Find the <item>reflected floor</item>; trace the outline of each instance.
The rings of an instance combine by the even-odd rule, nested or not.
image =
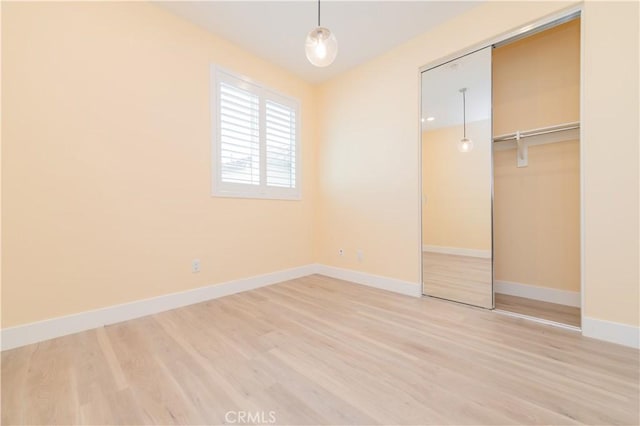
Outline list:
[[[492,308],[491,259],[429,252],[423,252],[423,294],[487,308]]]
[[[581,327],[580,308],[551,303],[520,297],[496,293],[495,298],[495,308],[501,310],[529,316],[578,327]]]

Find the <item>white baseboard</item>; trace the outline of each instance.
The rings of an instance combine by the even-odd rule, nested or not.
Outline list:
[[[356,271],[315,264],[311,264],[299,267],[252,277],[217,284],[117,305],[3,329],[0,335],[0,343],[2,351],[14,348],[112,324],[121,322],[213,299],[318,273],[328,276],[399,293],[419,297],[421,293],[421,287],[417,284]]]
[[[577,307],[581,307],[581,301],[580,292],[561,290],[506,281],[494,280],[494,289],[495,293],[515,296],[564,305],[568,306]]]
[[[638,349],[640,349],[640,328],[635,326],[583,316],[582,323],[582,332],[584,336],[606,341]]]
[[[83,331],[153,314],[257,288],[317,273],[318,265],[306,265],[299,267],[266,274],[212,285],[189,290],[83,312],[75,314],[3,329],[1,331],[1,350],[6,350]]]
[[[492,258],[491,250],[484,250],[463,248],[442,246],[430,245],[423,245],[422,250],[427,252],[431,252],[445,254],[483,258]]]
[[[317,273],[330,277],[389,291],[419,298],[422,294],[422,289],[420,284],[377,275],[370,274],[358,271],[319,264],[317,267]]]
[[[107,325],[141,317],[269,285],[314,274],[319,274],[360,284],[415,297],[420,297],[422,293],[420,284],[366,273],[358,271],[318,264],[312,264],[299,267],[180,292],[55,318],[13,327],[1,329],[0,342],[2,350],[6,350]],[[592,318],[584,317],[582,327],[585,336],[633,347],[639,348],[639,331],[638,327]]]

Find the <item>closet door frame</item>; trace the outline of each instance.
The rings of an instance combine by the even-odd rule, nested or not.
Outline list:
[[[494,37],[428,63],[418,69],[417,76],[419,89],[422,94],[422,73],[428,70],[485,48],[498,46],[509,43],[571,20],[581,16],[584,7],[580,4],[565,9],[519,27],[513,30]],[[581,324],[584,324],[584,179],[584,151],[582,141],[584,140],[583,133],[583,113],[582,102],[584,94],[584,26],[581,22],[580,71],[580,154],[580,274]],[[421,96],[420,95],[417,121],[418,129],[418,152],[420,176],[418,190],[420,228],[420,244],[419,248],[420,268],[420,292],[424,297],[423,290],[422,243],[423,222],[422,183],[422,125],[421,118],[423,113]],[[491,216],[493,225],[493,153],[491,159],[491,203],[492,207]],[[495,280],[493,264],[493,230],[492,233],[492,287]],[[492,291],[493,304],[495,307],[495,291]]]

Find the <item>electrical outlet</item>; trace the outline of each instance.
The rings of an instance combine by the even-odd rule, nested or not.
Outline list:
[[[344,256],[344,249],[340,248],[338,251],[338,255],[340,256]]]
[[[357,254],[357,258],[358,262],[363,262],[364,258],[363,250],[362,249],[358,249],[356,253]]]
[[[199,259],[194,259],[192,262],[192,271],[193,273],[197,273],[200,272],[200,267],[201,267]]]

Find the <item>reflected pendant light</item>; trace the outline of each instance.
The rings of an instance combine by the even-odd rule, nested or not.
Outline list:
[[[470,152],[473,148],[473,141],[467,137],[466,132],[466,94],[467,88],[463,88],[459,90],[462,94],[463,100],[463,138],[458,142],[457,147],[460,152]]]
[[[326,67],[333,63],[337,55],[337,51],[338,49],[336,37],[329,29],[320,26],[320,0],[318,0],[318,27],[310,31],[306,38],[305,49],[307,59],[314,65],[318,67]]]

